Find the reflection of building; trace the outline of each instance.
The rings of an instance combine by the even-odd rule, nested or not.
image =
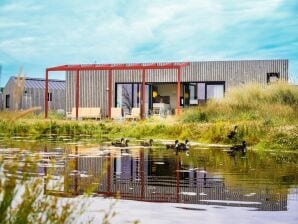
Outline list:
[[[166,113],[180,112],[180,107],[188,107],[197,105],[211,98],[222,98],[225,91],[231,87],[241,85],[250,82],[256,82],[264,84],[280,79],[287,81],[288,77],[288,60],[245,60],[241,61],[208,61],[184,63],[122,64],[92,65],[66,65],[48,68],[46,71],[46,78],[53,71],[66,71],[66,111],[71,112],[73,107],[100,107],[104,117],[111,116],[111,107],[122,107],[124,111],[129,111],[133,107],[137,107],[141,108],[141,115],[146,116],[156,108],[162,107]]]
[[[17,88],[16,77],[12,76],[8,81],[3,91],[3,104],[4,109],[10,110],[21,109],[27,109],[33,107],[39,107],[44,108],[45,92],[45,80],[38,78],[31,78],[27,77],[25,78],[24,87],[21,93],[19,102],[14,102],[14,94],[16,94],[15,88]],[[60,109],[65,110],[65,81],[61,80],[49,80],[48,101],[50,111],[51,110],[56,110]]]
[[[120,197],[124,199],[157,202],[165,202],[197,204],[223,205],[236,206],[251,207],[262,210],[286,210],[287,202],[287,195],[275,195],[268,193],[256,192],[253,194],[248,194],[245,189],[237,189],[226,186],[223,178],[210,175],[203,169],[190,169],[187,167],[182,168],[180,155],[163,158],[155,158],[151,155],[150,150],[140,150],[137,157],[131,155],[130,151],[123,152],[119,149],[119,154],[107,154],[100,156],[88,156],[76,157],[68,159],[66,165],[66,170],[64,174],[64,193],[69,194],[80,194],[87,190],[108,196],[113,196],[119,193]],[[79,172],[75,173],[71,170],[78,170]],[[49,188],[46,192],[52,192]]]

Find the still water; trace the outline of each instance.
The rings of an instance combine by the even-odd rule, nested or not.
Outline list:
[[[212,147],[192,146],[189,151],[177,153],[173,150],[167,149],[161,142],[157,142],[151,147],[140,147],[138,141],[131,141],[130,145],[124,148],[112,147],[108,142],[99,144],[93,142],[89,139],[82,139],[75,141],[67,137],[59,141],[39,141],[16,137],[12,139],[0,140],[0,153],[4,163],[17,159],[21,164],[25,155],[32,157],[36,167],[35,172],[31,172],[31,175],[47,177],[51,180],[45,183],[44,190],[47,194],[63,196],[74,196],[89,191],[93,192],[93,196],[106,197],[118,196],[122,199],[160,203],[181,203],[180,209],[189,209],[182,205],[191,204],[208,205],[230,207],[244,207],[260,211],[287,211],[290,201],[298,202],[298,152],[277,153],[271,150],[260,152],[249,149],[247,153],[230,153],[226,147]]]

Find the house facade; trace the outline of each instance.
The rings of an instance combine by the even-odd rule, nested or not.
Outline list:
[[[2,98],[4,110],[14,110],[18,109],[22,110],[34,107],[41,107],[44,111],[45,89],[45,79],[38,78],[34,78],[26,77],[23,84],[22,83],[17,77],[12,76],[8,81],[6,85],[3,90]],[[65,111],[65,80],[49,80],[48,103],[50,110],[56,110],[60,109]],[[14,96],[19,93],[18,97]]]
[[[69,112],[75,107],[101,107],[103,117],[109,117],[111,113],[111,107],[121,107],[124,112],[129,112],[133,107],[140,107],[143,118],[157,111],[154,110],[163,108],[168,114],[173,114],[183,108],[199,105],[209,99],[216,98],[218,99],[223,97],[225,92],[230,88],[252,82],[260,83],[265,85],[277,79],[288,81],[288,60],[241,60],[239,61],[209,61],[177,63],[129,64],[87,65],[66,65],[49,68],[45,71],[48,78],[48,73],[52,71],[66,71],[66,111]]]

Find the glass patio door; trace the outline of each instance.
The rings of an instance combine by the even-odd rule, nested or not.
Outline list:
[[[136,108],[140,108],[141,106],[141,97],[142,85],[137,83],[124,83],[122,84],[116,84],[116,107],[118,107],[122,108],[124,113],[130,113],[132,108],[134,107]],[[150,86],[146,84],[145,93],[145,113],[148,114],[150,107]]]

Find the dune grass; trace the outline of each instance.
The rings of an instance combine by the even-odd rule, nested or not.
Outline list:
[[[266,122],[271,122],[277,125],[290,124],[293,122],[297,122],[298,102],[298,88],[294,86],[291,86],[285,83],[278,83],[266,86],[262,86],[258,84],[249,84],[242,87],[233,88],[228,91],[224,99],[209,101],[206,105],[189,110],[185,112],[181,120],[185,122],[229,121],[233,122],[255,120]]]
[[[238,132],[236,141],[239,143],[244,140],[257,148],[262,148],[294,150],[298,148],[298,88],[284,83],[278,83],[273,85],[261,86],[257,84],[253,84],[231,89],[226,95],[224,99],[216,101],[209,101],[206,105],[188,109],[183,111],[181,117],[167,117],[166,119],[150,118],[146,120],[137,122],[133,121],[116,122],[105,120],[98,122],[90,121],[72,121],[61,119],[61,116],[51,112],[48,120],[44,120],[42,114],[38,115],[31,115],[13,122],[8,119],[1,119],[0,124],[0,131],[6,135],[31,135],[37,138],[50,134],[55,135],[68,135],[73,136],[84,135],[88,135],[96,139],[122,137],[128,137],[140,139],[146,138],[178,139],[183,140],[187,138],[193,141],[212,143],[231,143],[227,136],[228,132],[232,129],[234,125],[238,125]]]

